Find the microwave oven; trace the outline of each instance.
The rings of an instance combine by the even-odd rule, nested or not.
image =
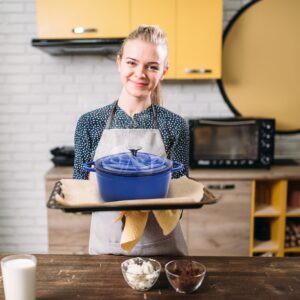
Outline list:
[[[190,139],[190,168],[268,168],[272,165],[274,158],[275,119],[257,118],[233,117],[230,118],[189,119]]]

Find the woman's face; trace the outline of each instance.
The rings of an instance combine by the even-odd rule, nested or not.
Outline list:
[[[165,47],[142,41],[143,40],[128,40],[124,46],[122,57],[117,59],[118,67],[123,87],[128,95],[141,99],[150,99],[150,94],[158,84],[160,80],[162,80],[167,70],[166,63],[166,55],[167,55]]]

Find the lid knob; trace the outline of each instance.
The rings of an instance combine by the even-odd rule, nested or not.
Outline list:
[[[128,149],[131,153],[132,155],[136,157],[137,156],[137,152],[143,148],[140,146],[133,146]]]

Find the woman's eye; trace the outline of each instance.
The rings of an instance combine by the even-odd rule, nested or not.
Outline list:
[[[131,66],[135,65],[135,62],[131,61],[128,61],[125,63]]]
[[[151,65],[147,67],[149,68],[147,69],[158,71],[159,69],[159,67],[155,65]]]

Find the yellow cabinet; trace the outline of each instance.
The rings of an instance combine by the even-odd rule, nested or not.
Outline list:
[[[80,38],[114,38],[123,37],[127,35],[129,31],[129,16],[130,0],[112,0],[108,1],[104,0],[36,0],[37,21],[38,33],[38,38],[43,39],[57,39]]]
[[[112,0],[108,1],[102,0],[36,0],[38,39],[56,39],[123,38],[140,24],[157,24],[167,33],[169,48],[169,70],[166,79],[213,79],[220,78],[221,74],[222,23],[222,0]],[[86,49],[91,45],[86,44]]]
[[[169,46],[169,71],[166,77],[168,79],[213,79],[221,77],[221,59],[222,37],[222,7],[223,0],[163,0],[165,1],[153,0],[149,1],[143,0],[131,0],[131,30],[140,24],[157,24],[167,33]]]
[[[221,77],[221,59],[222,37],[222,0],[177,0],[177,13],[176,18],[177,22],[176,59],[176,77],[183,79],[209,79]]]
[[[165,78],[175,78],[175,50],[176,46],[175,41],[175,8],[176,0],[163,0],[165,1],[157,0],[131,0],[131,16],[130,31],[134,30],[138,25],[143,24],[155,24],[160,26],[164,30],[168,37],[169,55],[168,64],[169,62],[169,69],[167,74]]]

